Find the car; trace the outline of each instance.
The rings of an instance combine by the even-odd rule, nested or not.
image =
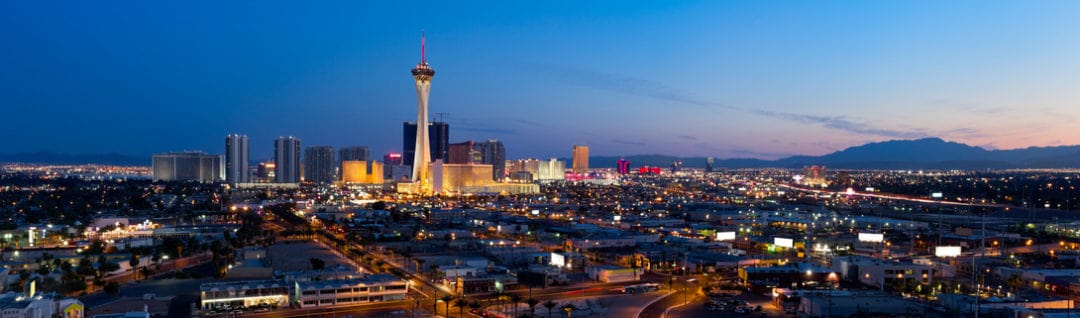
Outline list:
[[[733,311],[738,314],[742,314],[746,313],[746,310],[742,307],[738,307]]]
[[[242,315],[243,313],[243,311],[241,310],[235,310],[230,314],[235,315]]]
[[[253,312],[258,313],[264,312],[268,312],[269,310],[268,308],[262,307],[264,308],[259,308],[254,310]]]

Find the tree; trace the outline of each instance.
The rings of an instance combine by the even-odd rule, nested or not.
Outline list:
[[[530,317],[535,317],[535,308],[540,302],[540,301],[534,298],[530,298],[526,300],[526,302],[530,309]]]
[[[513,304],[513,312],[512,316],[515,317],[517,316],[517,309],[518,305],[522,300],[522,296],[521,296],[517,294],[510,294],[509,297],[510,302]]]
[[[445,304],[446,316],[449,317],[450,313],[449,309],[451,301],[452,301],[456,298],[453,296],[448,294],[441,297],[441,299]]]
[[[559,304],[551,300],[548,300],[542,304],[546,309],[547,307],[548,314],[548,318],[551,318],[553,309]]]
[[[325,268],[325,261],[322,260],[318,258],[310,258],[309,260],[311,264],[313,270],[321,270]]]
[[[109,282],[105,284],[103,290],[107,293],[115,295],[119,293],[120,286],[118,283],[114,282]]]
[[[455,302],[455,308],[456,306],[459,310],[459,318],[462,318],[464,313],[464,308],[468,306],[469,305],[469,301],[467,301],[463,296],[462,298],[458,298]]]
[[[138,280],[137,272],[136,271],[138,266],[140,262],[139,258],[139,254],[137,254],[133,253],[129,259],[129,266],[130,266],[136,281]]]
[[[573,304],[569,303],[560,307],[561,309],[567,313],[567,318],[571,318],[572,316],[572,312],[577,309]]]

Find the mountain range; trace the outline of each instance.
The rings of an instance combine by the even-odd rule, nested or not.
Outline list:
[[[871,143],[853,147],[821,156],[794,156],[776,160],[744,159],[715,159],[714,166],[720,168],[799,168],[812,165],[823,165],[830,168],[849,169],[961,169],[965,170],[1027,168],[1080,168],[1080,145],[1045,147],[1034,147],[1006,150],[990,150],[955,142],[949,142],[936,137],[911,140],[895,140]],[[631,161],[631,166],[638,167],[645,165],[668,167],[676,160],[682,161],[684,167],[693,167],[700,168],[705,166],[706,157],[679,157],[659,155],[636,155],[623,157],[607,156],[590,156],[590,167],[601,168],[614,168],[618,159],[623,158]]]
[[[840,169],[962,169],[967,170],[1025,168],[1080,168],[1080,145],[1044,147],[1034,147],[1006,150],[991,150],[935,138],[925,138],[912,140],[895,140],[865,144],[820,156],[795,156],[774,160],[765,160],[748,158],[716,159],[713,166],[720,168],[799,168],[811,165],[820,165]],[[0,162],[16,162],[50,164],[87,164],[138,165],[145,166],[150,164],[150,158],[113,154],[72,155],[46,152],[13,154],[0,154]],[[705,166],[706,157],[680,157],[660,155],[631,155],[627,156],[590,156],[590,168],[614,168],[618,159],[624,158],[630,161],[633,168],[645,165],[668,167],[675,161],[682,161],[684,167],[701,168]]]

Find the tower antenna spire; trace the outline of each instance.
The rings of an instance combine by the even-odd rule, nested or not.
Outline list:
[[[421,63],[426,63],[426,53],[425,42],[426,42],[424,33],[422,30],[421,45]]]

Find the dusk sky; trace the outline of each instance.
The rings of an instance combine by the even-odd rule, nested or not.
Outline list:
[[[275,136],[296,135],[306,145],[370,145],[374,156],[401,149],[402,122],[416,120],[416,95],[410,71],[420,59],[420,33],[426,32],[428,60],[436,71],[429,100],[432,118],[443,112],[451,127],[451,141],[498,139],[506,144],[507,157],[569,157],[572,144],[588,144],[594,155],[665,154],[695,156],[776,158],[796,154],[818,155],[873,141],[933,137],[996,149],[1080,144],[1080,133],[1074,128],[1080,112],[1080,1],[591,1],[539,2],[305,1],[197,2],[122,1],[9,1],[0,3],[0,107],[5,119],[0,125],[5,153],[44,151],[75,154],[118,153],[145,157],[154,152],[193,150],[222,154],[226,133],[248,134],[253,159],[270,158]]]

